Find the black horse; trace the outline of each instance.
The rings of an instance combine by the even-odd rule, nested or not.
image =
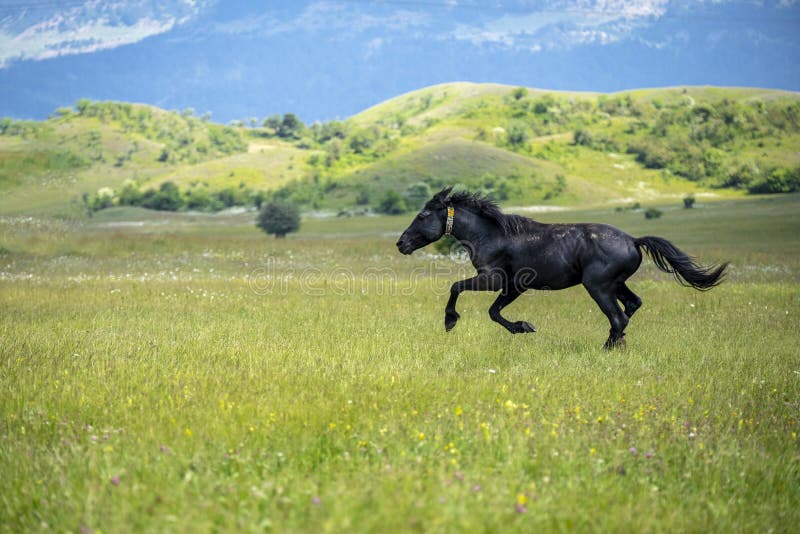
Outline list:
[[[449,233],[467,249],[478,275],[453,283],[445,312],[445,329],[451,331],[460,317],[455,308],[458,297],[462,291],[501,291],[489,310],[490,317],[512,333],[536,332],[531,324],[523,321],[509,322],[499,312],[528,289],[563,289],[582,283],[608,319],[611,326],[605,349],[624,345],[624,332],[629,320],[643,302],[624,282],[641,266],[643,248],[661,270],[672,274],[680,284],[700,290],[711,289],[723,280],[728,263],[709,267],[700,266],[666,239],[655,237],[635,238],[612,226],[601,224],[544,224],[521,216],[503,214],[495,203],[479,195],[466,192],[452,192],[449,186],[433,196],[396,243],[399,251],[407,255]],[[617,301],[624,305],[623,312]]]

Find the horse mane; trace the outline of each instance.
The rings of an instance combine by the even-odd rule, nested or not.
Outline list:
[[[480,215],[488,218],[498,224],[505,235],[518,235],[527,230],[531,220],[522,216],[503,213],[495,201],[478,192],[461,191],[451,192],[452,188],[448,187],[436,194],[426,205],[427,209],[445,207],[450,204],[455,208],[470,208]]]

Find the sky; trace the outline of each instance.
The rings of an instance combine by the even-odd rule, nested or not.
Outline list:
[[[0,115],[23,119],[43,119],[60,107],[71,106],[80,98],[140,102],[175,110],[193,109],[199,114],[210,112],[213,120],[224,123],[292,112],[307,122],[344,119],[391,97],[431,85],[456,81],[487,82],[554,90],[613,92],[629,89],[687,85],[721,85],[800,90],[800,0],[511,0],[322,0],[300,1],[179,0],[150,1],[0,0]]]

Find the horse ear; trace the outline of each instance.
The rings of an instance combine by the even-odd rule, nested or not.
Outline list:
[[[445,201],[451,192],[453,188],[452,186],[448,186],[444,188],[439,192],[434,195],[434,199],[442,201]]]

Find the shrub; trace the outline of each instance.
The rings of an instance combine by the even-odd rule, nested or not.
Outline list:
[[[118,203],[122,206],[135,206],[140,204],[143,195],[139,188],[138,183],[132,180],[126,180],[118,194]]]
[[[94,212],[114,206],[114,191],[110,188],[104,187],[99,189],[94,197],[89,201],[88,206],[89,211]]]
[[[649,209],[645,210],[644,215],[646,219],[656,219],[661,217],[663,213],[663,212],[655,208],[647,208]]]
[[[683,202],[685,210],[686,209],[692,209],[695,203],[695,197],[691,194],[683,198]]]
[[[520,147],[526,143],[529,140],[530,136],[527,126],[521,121],[513,121],[508,127],[506,131],[507,141],[510,146],[514,148]]]
[[[755,194],[790,193],[800,191],[800,166],[793,170],[782,168],[773,169],[766,177],[751,184],[748,188],[748,192]]]
[[[405,191],[403,195],[406,203],[406,206],[411,209],[420,209],[423,207],[427,200],[431,198],[432,194],[430,186],[424,182],[419,182],[409,186]]]
[[[587,130],[583,129],[577,129],[573,134],[573,144],[590,147],[593,145],[593,141],[591,133]]]
[[[187,209],[201,211],[217,211],[223,208],[223,206],[221,202],[212,196],[212,194],[204,187],[194,187],[185,192],[185,205]]]
[[[370,201],[369,191],[365,188],[358,190],[356,198],[356,203],[361,206],[368,205]]]
[[[300,225],[300,215],[299,208],[294,204],[288,201],[279,199],[275,199],[271,201],[263,204],[257,216],[256,226],[268,234],[274,235],[278,238],[283,238],[289,233],[297,231]]]
[[[383,197],[376,208],[376,211],[386,214],[401,214],[407,212],[407,206],[403,197],[396,192],[389,190]]]
[[[172,181],[168,181],[161,184],[158,190],[149,189],[142,195],[141,206],[146,208],[163,211],[177,211],[184,205],[184,201],[177,186]]]

